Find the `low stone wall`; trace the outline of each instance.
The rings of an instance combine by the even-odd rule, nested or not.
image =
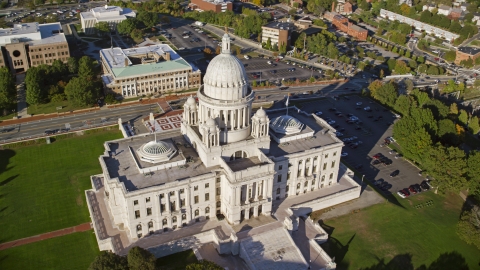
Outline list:
[[[323,268],[321,268],[321,270],[334,269],[336,269],[336,265],[331,258],[318,244],[314,239],[310,239],[309,242],[310,246],[316,250],[319,254],[320,257],[326,262],[326,266]]]
[[[114,245],[113,239],[112,237],[108,237],[103,239],[102,240],[100,236],[101,234],[100,230],[99,225],[96,221],[95,216],[95,211],[92,206],[89,199],[89,192],[94,193],[95,193],[94,189],[90,189],[85,191],[86,200],[89,213],[92,218],[91,219],[93,225],[94,231],[98,246],[100,251],[110,251],[115,253],[117,252]],[[95,188],[93,181],[92,182],[92,186]],[[100,211],[99,209],[96,211]]]

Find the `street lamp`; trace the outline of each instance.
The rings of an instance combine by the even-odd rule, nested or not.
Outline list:
[[[14,117],[16,117],[16,109],[12,109],[12,113],[14,114]]]

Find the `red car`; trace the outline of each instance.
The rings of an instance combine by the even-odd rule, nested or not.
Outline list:
[[[413,186],[410,186],[408,190],[412,193],[414,194],[418,193],[417,192]]]
[[[404,188],[402,191],[405,196],[406,197],[410,196],[410,193],[408,188]]]
[[[373,156],[374,159],[378,159],[384,156],[382,155],[384,154],[379,153]]]

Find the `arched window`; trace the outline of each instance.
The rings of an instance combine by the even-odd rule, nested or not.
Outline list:
[[[210,208],[208,207],[205,208],[205,213],[208,214],[210,212]]]
[[[297,185],[297,189],[299,189],[301,184],[299,182]]]
[[[162,222],[163,225],[167,225],[167,219],[163,219]]]
[[[276,194],[280,194],[280,188],[277,188],[276,193]]]
[[[148,228],[153,228],[153,223],[151,220],[148,224]]]
[[[305,181],[304,183],[304,187],[307,187],[308,185],[308,181]]]
[[[333,177],[333,173],[331,173],[329,177],[329,179],[332,179]]]
[[[139,224],[137,226],[137,231],[141,231],[142,230],[142,226],[143,225]]]
[[[221,202],[219,200],[216,204],[217,207],[221,207]]]
[[[321,179],[322,183],[325,179],[325,175],[323,175]]]
[[[177,218],[175,215],[172,219],[172,223],[176,223],[177,222]]]
[[[182,220],[186,220],[186,214],[182,214]]]
[[[199,210],[198,209],[194,211],[196,212],[194,212],[195,216],[198,216],[199,214]]]

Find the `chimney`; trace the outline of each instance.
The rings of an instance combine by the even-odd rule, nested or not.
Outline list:
[[[335,2],[332,2],[332,12],[336,11],[335,10]]]
[[[165,52],[164,58],[166,61],[170,61],[171,57],[170,59],[170,53],[169,52]]]
[[[129,66],[129,62],[128,58],[126,58],[124,59],[125,67]]]

